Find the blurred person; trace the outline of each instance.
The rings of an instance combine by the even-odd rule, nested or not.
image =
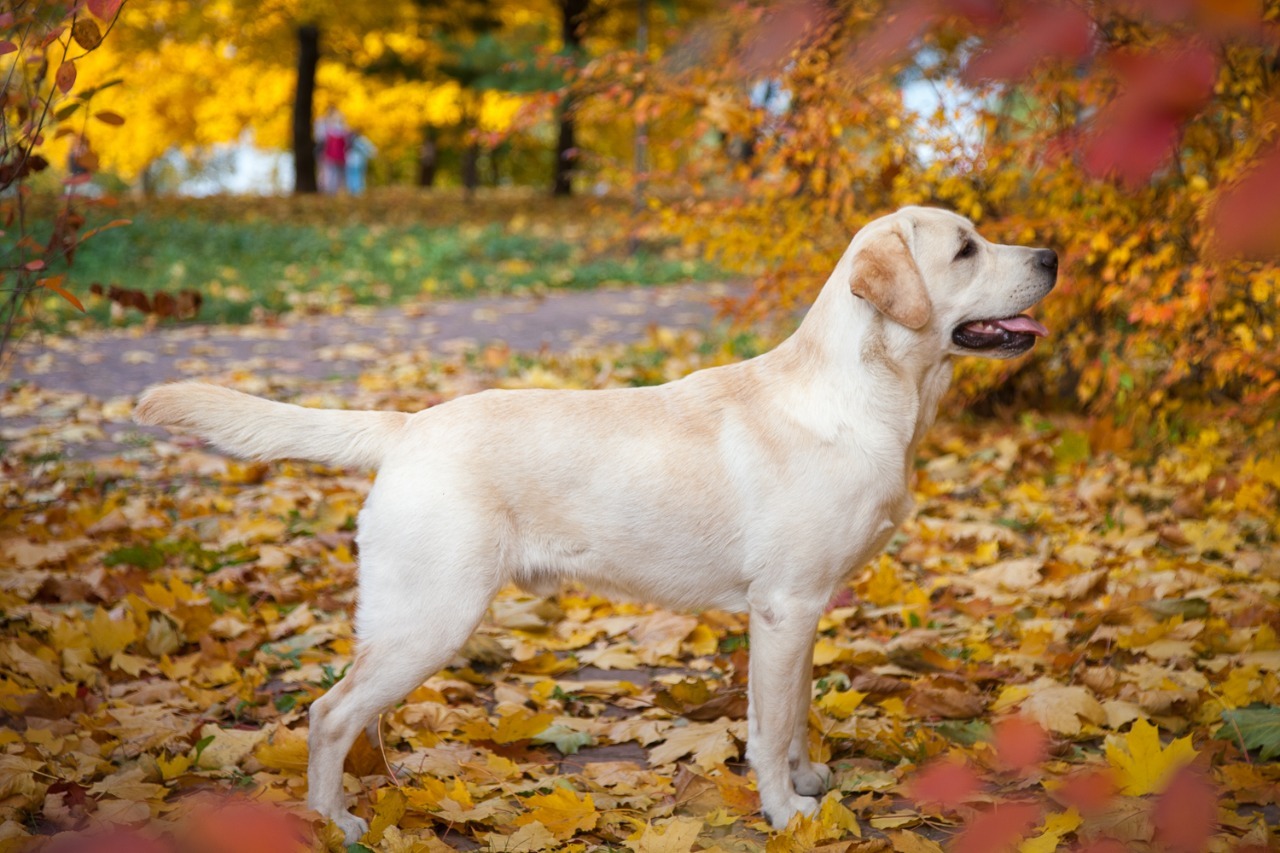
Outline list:
[[[377,149],[367,137],[357,131],[353,130],[348,134],[345,156],[345,174],[347,191],[354,195],[362,194],[366,187],[366,173],[370,160],[377,154]]]
[[[336,108],[330,107],[322,119],[317,129],[317,145],[320,156],[320,191],[327,194],[334,194],[343,190],[348,133],[345,121]]]

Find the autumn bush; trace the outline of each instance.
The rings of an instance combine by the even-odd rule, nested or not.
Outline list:
[[[726,266],[760,276],[755,299],[742,306],[744,317],[809,300],[858,226],[902,204],[939,204],[966,214],[997,241],[1053,246],[1063,258],[1061,282],[1042,309],[1054,336],[1027,361],[963,364],[956,401],[1089,412],[1112,416],[1139,438],[1197,410],[1253,420],[1275,418],[1280,388],[1280,352],[1275,343],[1280,284],[1274,258],[1280,168],[1275,151],[1278,3],[1126,2],[1019,4],[979,0],[952,2],[850,0],[840,3],[737,4],[696,43],[701,54],[678,63],[617,54],[587,69],[578,85],[626,104],[636,117],[695,113],[698,121],[681,140],[690,153],[674,173],[647,175],[659,187],[691,189],[693,195],[654,203],[665,224]],[[902,87],[937,92],[936,108],[907,110]],[[763,101],[743,80],[772,84],[775,102]]]
[[[117,18],[122,0],[91,0],[86,3],[23,3],[6,5],[0,13],[0,74],[5,82],[0,90],[0,360],[12,338],[22,330],[28,311],[38,294],[51,293],[80,309],[81,301],[67,285],[66,272],[80,244],[99,232],[123,223],[119,220],[105,221],[97,227],[86,231],[84,209],[93,203],[80,196],[98,168],[98,157],[89,141],[89,129],[118,127],[125,119],[117,113],[93,107],[95,96],[121,81],[106,79],[87,82],[79,79],[77,64],[98,49]],[[30,210],[31,184],[65,150],[68,172],[58,184],[62,194],[52,214],[38,220]]]

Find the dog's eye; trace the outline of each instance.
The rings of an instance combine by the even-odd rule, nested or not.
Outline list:
[[[971,257],[977,252],[977,243],[970,238],[966,238],[956,255],[954,260],[959,260]]]

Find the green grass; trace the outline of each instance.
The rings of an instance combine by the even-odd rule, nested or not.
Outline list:
[[[406,214],[382,216],[385,206],[357,208],[345,216],[334,215],[334,202],[320,199],[314,209],[278,208],[224,199],[154,205],[124,212],[134,223],[98,234],[78,248],[68,288],[81,297],[92,321],[110,323],[110,302],[87,292],[93,282],[152,293],[196,290],[205,297],[197,321],[243,323],[295,310],[328,312],[350,304],[385,305],[415,298],[538,291],[561,288],[583,289],[612,284],[656,284],[716,278],[720,272],[676,245],[641,240],[632,252],[624,218],[593,212],[584,202],[545,219],[526,204],[514,210],[456,204],[454,221],[439,208],[417,221]],[[56,328],[79,314],[57,297],[48,296],[38,314]],[[142,313],[131,309],[122,316],[125,322],[142,320]]]

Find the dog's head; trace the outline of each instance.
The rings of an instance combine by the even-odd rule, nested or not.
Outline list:
[[[981,237],[969,220],[950,212],[934,208],[908,207],[869,223],[856,235],[851,245],[850,286],[853,295],[865,299],[892,322],[930,338],[935,338],[944,353],[1009,358],[1029,351],[1037,338],[1049,334],[1043,325],[1023,313],[1040,301],[1056,284],[1058,259],[1051,249],[995,244]]]

